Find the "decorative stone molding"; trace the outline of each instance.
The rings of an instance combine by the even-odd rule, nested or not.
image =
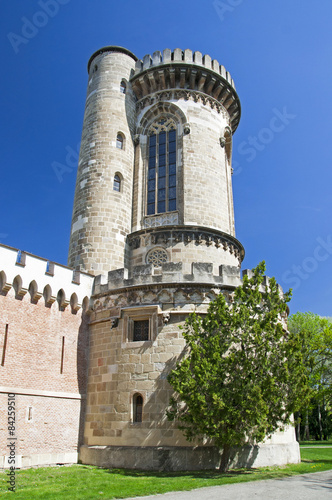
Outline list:
[[[184,50],[180,49],[175,49],[172,53],[170,49],[165,49],[162,54],[160,51],[155,51],[152,56],[148,54],[144,56],[143,60],[136,59],[135,71],[135,75],[153,67],[155,68],[159,68],[160,73],[162,74],[163,65],[167,64],[167,65],[171,64],[175,67],[180,64],[184,63],[189,64],[193,71],[205,68],[206,70],[210,70],[226,79],[231,86],[235,89],[234,81],[233,81],[229,72],[227,72],[224,66],[219,64],[218,60],[212,60],[209,55],[202,55],[202,53],[198,51],[193,52],[189,49]],[[185,80],[186,76],[183,72],[181,76],[183,83]]]
[[[161,226],[178,224],[178,212],[168,212],[170,213],[165,213],[160,215],[156,215],[148,216],[144,217],[143,225],[145,228],[149,228]]]
[[[220,112],[230,125],[232,125],[233,133],[235,130],[233,127],[233,120],[239,119],[240,117],[234,113],[231,118],[224,104],[216,99],[201,92],[189,90],[176,90],[165,92],[163,91],[154,93],[146,96],[139,100],[136,105],[138,111],[145,108],[147,106],[151,106],[163,101],[174,99],[178,100],[183,99],[187,101],[191,100],[196,103],[200,102],[204,105],[209,105],[211,109],[215,109],[220,115]],[[190,133],[190,125],[189,130],[185,123],[184,133],[186,134]]]
[[[16,298],[22,300],[24,296],[28,293],[28,290],[29,289],[21,287],[23,288],[18,289],[16,293]]]
[[[111,329],[117,328],[117,327],[119,323],[119,318],[117,317],[111,317]]]
[[[195,100],[199,94],[202,104],[209,104],[221,113],[220,105],[224,108],[229,116],[232,132],[236,130],[239,122],[241,111],[239,98],[236,93],[234,83],[229,73],[216,60],[212,61],[209,56],[191,57],[184,56],[186,52],[176,49],[169,58],[170,51],[164,51],[164,56],[157,57],[145,56],[144,61],[137,61],[135,74],[131,79],[132,88],[139,102],[138,106],[139,110],[146,106],[154,104],[157,100],[188,99],[188,92],[196,92]],[[187,52],[192,54],[191,50]]]
[[[12,287],[12,284],[5,282],[3,283],[1,283],[1,287],[0,292],[5,295],[7,294]]]
[[[190,125],[191,124],[187,123],[184,125],[183,132],[184,130],[184,135],[186,135],[190,134]]]
[[[170,316],[171,318],[170,312],[167,312],[163,313],[163,323],[166,324],[170,321]]]
[[[160,244],[170,247],[178,243],[198,245],[214,246],[222,251],[227,251],[239,259],[239,265],[244,257],[244,249],[240,242],[228,234],[218,231],[208,230],[204,228],[183,226],[177,226],[175,230],[164,228],[160,228],[160,230],[157,225],[148,227],[144,230],[133,233],[127,237],[127,242],[132,249]],[[163,214],[162,217],[169,214]],[[169,224],[162,224],[164,226]],[[168,221],[167,217],[165,220]]]
[[[43,295],[42,293],[35,291],[31,296],[31,302],[35,304],[37,304],[39,300],[40,300]]]
[[[220,145],[223,149],[224,148],[226,144],[226,140],[225,137],[220,137],[219,142],[220,140]]]
[[[151,264],[154,266],[160,266],[168,261],[168,254],[164,248],[159,247],[150,250],[146,256],[146,262],[147,264]]]

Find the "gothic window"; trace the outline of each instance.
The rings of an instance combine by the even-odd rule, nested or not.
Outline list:
[[[133,397],[133,422],[136,423],[140,423],[142,422],[143,404],[143,397],[139,394],[135,394]]]
[[[121,186],[121,181],[120,176],[116,174],[114,177],[113,188],[114,191],[116,191],[120,192]]]
[[[177,169],[176,154],[177,139],[176,126],[173,120],[167,117],[162,117],[149,128],[148,152],[147,197],[147,215],[151,215],[176,210],[177,206],[176,193],[176,173]]]
[[[117,136],[116,143],[116,147],[119,149],[123,149],[124,141],[123,135],[120,133],[118,133]]]
[[[149,339],[149,321],[148,319],[146,320],[135,320],[134,322],[133,337],[133,341],[148,341]]]

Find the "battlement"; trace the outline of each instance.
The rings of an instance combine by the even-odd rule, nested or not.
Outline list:
[[[183,99],[196,101],[200,100],[205,104],[209,104],[220,112],[222,107],[229,114],[232,131],[236,130],[240,119],[241,111],[240,102],[236,92],[234,82],[229,72],[216,60],[207,55],[203,56],[201,52],[193,52],[189,49],[184,50],[176,49],[172,52],[169,48],[162,52],[158,51],[154,52],[152,56],[148,54],[141,60],[136,60],[135,72],[130,81],[134,92],[138,101],[137,105],[138,109],[154,103],[151,98],[159,100]]]
[[[96,295],[121,289],[154,285],[169,285],[173,287],[176,284],[183,286],[211,285],[217,287],[227,287],[234,288],[241,284],[240,273],[239,267],[222,265],[219,268],[219,276],[213,275],[213,263],[201,263],[192,262],[192,274],[183,274],[183,263],[166,262],[159,267],[155,267],[151,264],[134,266],[130,274],[126,268],[110,271],[107,276],[100,275],[96,277],[93,290],[93,295]]]
[[[214,60],[208,55],[202,55],[202,53],[198,51],[193,52],[192,50],[188,49],[183,50],[178,48],[172,52],[170,49],[164,49],[163,52],[159,51],[155,51],[152,56],[149,54],[145,55],[144,58],[136,61],[135,70],[135,75],[153,67],[159,66],[163,64],[173,64],[184,63],[203,67],[216,73],[226,80],[233,88],[235,91],[235,84],[230,74],[222,64],[221,66],[215,58]]]
[[[15,292],[15,297],[21,301],[27,293],[30,295],[31,302],[36,303],[43,297],[46,306],[50,307],[57,300],[59,305],[62,310],[70,304],[73,311],[76,311],[82,307],[87,307],[91,293],[94,277],[86,273],[80,272],[26,252],[4,245],[0,245],[0,293],[5,296],[12,288]]]

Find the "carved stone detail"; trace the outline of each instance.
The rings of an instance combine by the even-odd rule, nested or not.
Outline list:
[[[144,97],[137,102],[137,109],[141,110],[148,106],[160,101],[165,100],[177,99],[192,100],[196,103],[200,101],[204,105],[209,105],[211,109],[215,109],[220,115],[220,112],[227,121],[230,126],[231,124],[230,116],[224,105],[216,99],[203,93],[198,91],[178,89],[175,89],[171,91],[161,91]],[[186,134],[190,133],[190,128],[189,124],[185,124],[184,127],[184,133]],[[189,126],[189,131],[188,131],[187,125]]]
[[[162,226],[167,225],[174,225],[178,224],[178,213],[176,212],[169,212],[171,213],[167,213],[159,215],[148,216],[144,217],[144,227],[146,228]]]
[[[162,248],[182,242],[186,245],[193,243],[196,245],[214,246],[232,254],[241,262],[243,258],[243,252],[237,244],[226,236],[216,234],[212,232],[203,230],[197,231],[198,230],[189,231],[185,229],[173,231],[172,229],[163,229],[156,227],[155,231],[149,231],[148,234],[135,235],[128,237],[128,244],[133,249],[137,249],[144,246],[146,248],[157,244],[162,245]]]
[[[119,323],[119,318],[117,317],[111,317],[111,329],[117,328],[117,327]]]
[[[170,318],[171,316],[169,312],[165,312],[164,314],[163,312],[163,323],[166,324],[170,321]]]

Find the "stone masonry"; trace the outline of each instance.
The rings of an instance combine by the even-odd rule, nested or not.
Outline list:
[[[239,123],[241,110],[233,79],[225,68],[208,55],[181,49],[157,51],[141,60],[124,47],[107,46],[94,53],[88,63],[88,86],[72,219],[70,243],[67,267],[0,244],[0,403],[0,467],[8,467],[6,406],[9,394],[15,394],[17,405],[17,467],[47,464],[80,462],[106,467],[142,468],[157,470],[212,469],[219,466],[220,456],[212,441],[188,442],[173,422],[167,421],[166,410],[172,392],[166,377],[186,348],[180,329],[191,312],[206,313],[209,304],[220,292],[230,302],[235,288],[241,284],[241,266],[244,256],[243,245],[236,239],[232,187],[232,137]],[[299,461],[299,449],[293,428],[288,428],[260,444],[233,450],[233,467],[277,465]]]

